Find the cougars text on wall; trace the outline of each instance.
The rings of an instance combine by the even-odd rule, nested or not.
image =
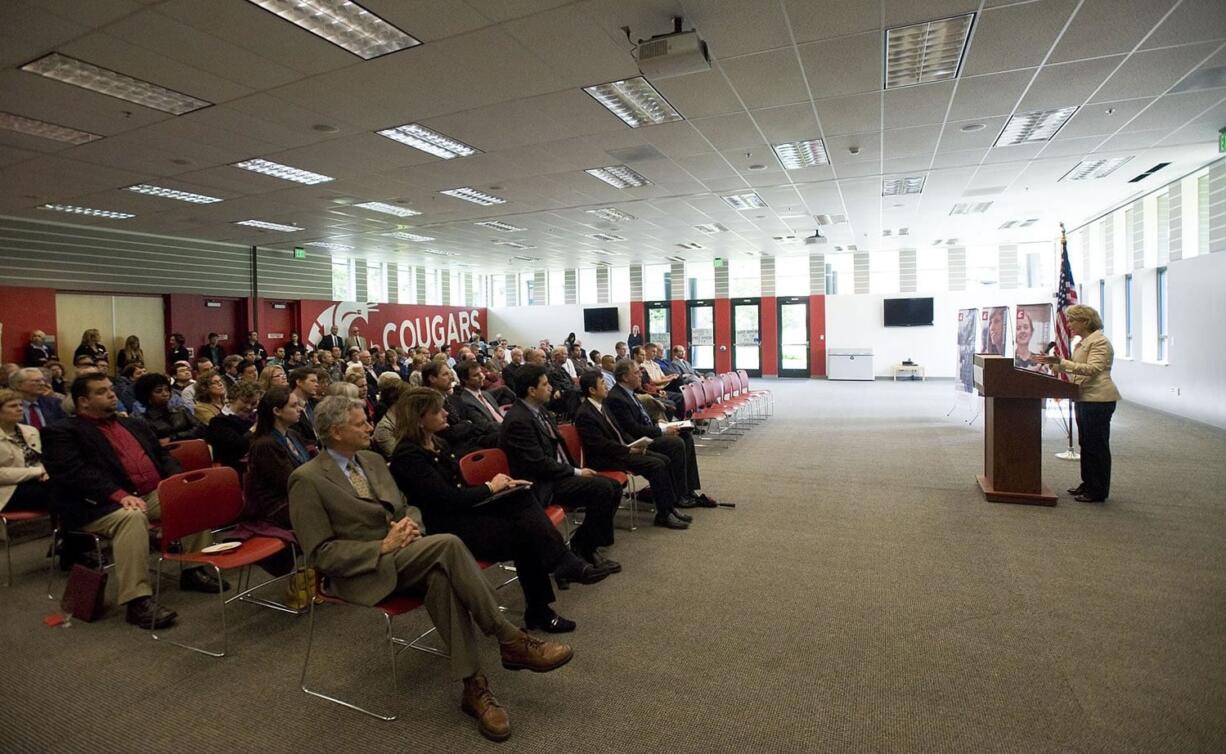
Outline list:
[[[317,346],[323,337],[334,331],[342,338],[351,336],[353,327],[357,327],[359,335],[384,348],[393,347],[413,348],[419,346],[451,349],[482,334],[486,312],[485,307],[473,307],[345,302],[302,301],[302,318],[307,324],[305,341],[313,347]]]

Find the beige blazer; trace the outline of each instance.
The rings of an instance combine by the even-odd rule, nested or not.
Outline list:
[[[11,499],[19,483],[41,477],[46,472],[41,464],[30,467],[26,467],[23,449],[8,436],[0,432],[0,511],[4,508]],[[41,438],[38,430],[28,425],[18,424],[17,427],[28,445],[41,453]]]
[[[295,534],[309,562],[329,577],[329,590],[338,597],[358,604],[373,605],[393,592],[398,581],[393,555],[380,553],[381,543],[388,532],[390,523],[408,515],[421,527],[420,511],[407,504],[389,471],[385,460],[372,451],[359,451],[354,458],[365,473],[372,495],[368,498],[359,497],[345,474],[327,452],[323,451],[317,457],[296,469],[290,477],[288,487],[289,511]]]
[[[1113,347],[1100,329],[1083,337],[1073,353],[1071,359],[1065,359],[1055,366],[1056,370],[1070,374],[1072,381],[1080,386],[1080,396],[1077,400],[1081,402],[1111,402],[1121,400],[1121,396],[1110,376],[1114,357]]]

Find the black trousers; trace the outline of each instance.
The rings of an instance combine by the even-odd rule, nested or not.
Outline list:
[[[533,495],[524,492],[432,523],[434,527],[427,530],[432,534],[449,533],[459,537],[477,560],[514,561],[527,612],[540,612],[556,599],[549,576],[567,554],[566,544]]]
[[[571,548],[582,555],[591,554],[597,547],[613,545],[614,539],[613,521],[621,497],[621,486],[612,480],[604,477],[572,476],[553,482],[552,499],[542,501],[544,505],[557,504],[568,510],[581,507],[586,508],[584,522],[574,533],[571,540]]]
[[[657,516],[662,517],[675,510],[678,497],[677,484],[684,484],[685,477],[683,448],[678,442],[676,452],[669,454],[655,451],[653,442],[646,453],[627,455],[621,470],[628,471],[648,479],[652,492],[652,500],[656,509]]]
[[[674,485],[678,495],[686,495],[701,489],[697,457],[691,430],[684,430],[675,435],[666,434],[650,443],[649,449],[669,456],[674,478]]]
[[[1109,494],[1111,474],[1110,431],[1110,423],[1117,403],[1113,402],[1075,402],[1075,415],[1078,429],[1081,458],[1080,462],[1081,478],[1085,494],[1093,498],[1105,500]]]

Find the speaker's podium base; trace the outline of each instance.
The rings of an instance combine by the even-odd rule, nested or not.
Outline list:
[[[1020,504],[1051,506],[1057,506],[1057,497],[1046,484],[1042,484],[1040,493],[1028,493],[1000,490],[996,490],[991,481],[983,474],[977,476],[977,481],[987,501]]]

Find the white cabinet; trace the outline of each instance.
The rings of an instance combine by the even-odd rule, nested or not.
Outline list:
[[[832,380],[866,380],[870,381],[874,379],[873,362],[873,354],[871,348],[853,348],[851,349],[830,349],[827,353],[827,379]]]

